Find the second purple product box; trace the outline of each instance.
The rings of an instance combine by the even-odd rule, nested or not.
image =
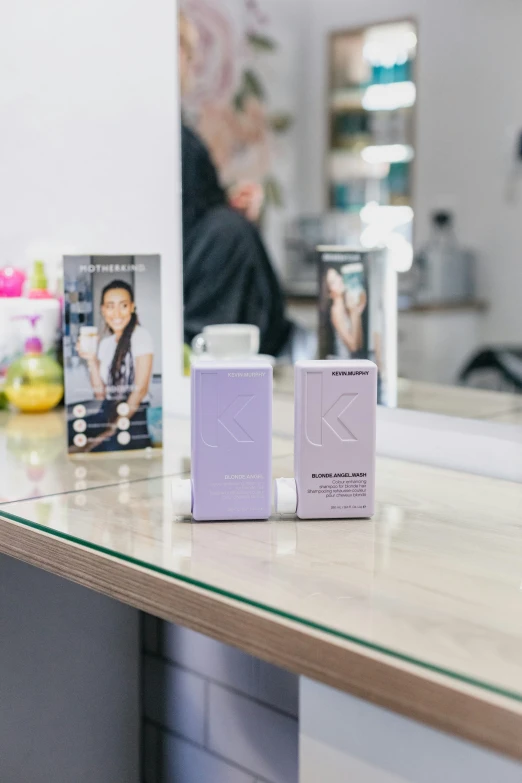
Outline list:
[[[365,360],[339,361],[299,361],[295,368],[295,408],[294,479],[280,479],[276,481],[276,510],[280,513],[296,513],[300,519],[367,518],[374,515],[376,434],[377,368],[373,362]]]

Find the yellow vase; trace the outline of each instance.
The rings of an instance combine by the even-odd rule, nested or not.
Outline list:
[[[35,413],[40,413],[51,410],[61,401],[63,394],[63,372],[61,367],[55,360],[41,352],[41,344],[39,340],[32,338],[26,342],[26,353],[12,364],[8,371],[5,381],[4,391],[9,401],[22,412]]]

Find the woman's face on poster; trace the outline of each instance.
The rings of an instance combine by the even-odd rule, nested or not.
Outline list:
[[[124,289],[114,289],[108,291],[105,295],[101,309],[103,317],[108,327],[115,333],[121,333],[129,323],[134,312],[135,306],[128,291]]]
[[[328,290],[331,297],[339,296],[343,294],[345,290],[344,282],[340,274],[334,269],[330,268],[327,273],[326,278]]]

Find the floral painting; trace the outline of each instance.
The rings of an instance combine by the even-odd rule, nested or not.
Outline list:
[[[186,0],[183,6],[185,13],[198,30],[198,40],[193,67],[193,84],[189,95],[184,98],[183,105],[186,120],[192,124],[209,148],[224,185],[229,186],[241,181],[251,181],[263,185],[265,205],[282,206],[284,198],[284,189],[277,176],[275,163],[278,145],[291,126],[292,120],[290,113],[272,108],[271,86],[263,76],[266,58],[277,58],[279,44],[272,30],[271,19],[259,0]]]

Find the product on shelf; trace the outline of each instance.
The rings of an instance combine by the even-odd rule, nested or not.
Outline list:
[[[23,412],[34,413],[42,413],[50,410],[58,405],[63,396],[63,372],[58,362],[51,357],[43,353],[43,343],[38,337],[34,336],[26,339],[24,355],[13,362],[6,375],[4,391],[9,402]],[[37,316],[31,320],[34,329],[39,317]]]

